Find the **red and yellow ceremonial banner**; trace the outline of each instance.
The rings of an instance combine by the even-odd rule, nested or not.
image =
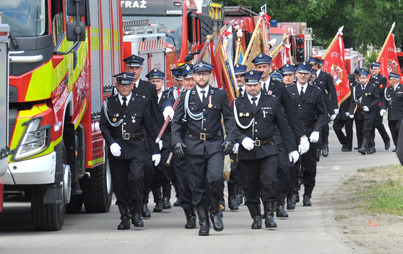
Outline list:
[[[323,70],[330,73],[332,75],[336,89],[338,102],[339,106],[350,94],[350,86],[349,88],[347,73],[345,67],[344,44],[341,29],[333,40],[326,52],[322,58],[324,60],[323,65]]]
[[[380,73],[387,78],[391,72],[400,74],[401,76],[401,71],[397,57],[396,52],[396,48],[395,44],[394,35],[393,33],[389,33],[388,37],[386,39],[382,49],[378,57],[377,62],[381,63],[380,69]]]

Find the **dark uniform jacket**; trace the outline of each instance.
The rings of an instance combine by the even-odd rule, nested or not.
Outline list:
[[[313,131],[319,131],[319,132],[323,129],[324,125],[328,123],[328,119],[326,107],[324,100],[324,95],[320,88],[312,85],[308,85],[304,94],[302,98],[300,98],[299,92],[296,84],[294,84],[286,87],[290,93],[290,95],[294,102],[297,104],[302,116],[303,124],[311,129],[311,126],[314,126]],[[306,133],[309,135],[311,133]]]
[[[376,108],[380,98],[379,91],[374,84],[367,82],[366,86],[364,91],[361,84],[357,84],[352,90],[352,96],[349,111],[350,114],[354,114],[359,119],[367,119],[375,117],[375,108]],[[363,111],[363,106],[366,106],[371,110],[367,112]],[[354,112],[355,108],[357,110]]]
[[[117,95],[112,96],[106,99],[101,112],[100,127],[104,138],[108,147],[113,143],[118,143],[121,148],[121,156],[115,157],[109,152],[109,157],[111,157],[121,159],[128,159],[133,158],[140,153],[144,153],[145,151],[144,137],[141,138],[141,135],[145,131],[147,135],[150,148],[152,154],[157,154],[159,153],[157,144],[155,142],[156,133],[157,131],[156,126],[153,120],[150,116],[150,101],[143,96],[132,93],[132,96],[128,104],[125,113]],[[131,134],[136,134],[136,137],[140,137],[140,138],[129,138],[129,140],[124,140],[124,135],[126,138]],[[114,127],[110,124],[116,124],[122,120],[122,121],[118,126]]]
[[[232,108],[237,125],[236,136],[236,142],[240,144],[238,156],[239,160],[258,159],[272,155],[278,154],[278,149],[276,143],[274,142],[275,128],[277,126],[280,132],[283,142],[288,153],[292,151],[296,150],[295,142],[284,111],[277,98],[273,96],[261,94],[257,107],[256,113],[247,95],[237,98],[233,103]],[[241,144],[243,139],[247,137],[255,140],[255,147],[250,151],[246,150]],[[249,127],[245,129],[241,126]]]
[[[350,105],[351,101],[352,93],[352,88],[350,85],[350,95],[348,95],[345,99],[340,105],[339,112],[336,118],[342,120],[349,120],[352,119],[348,116],[346,116],[346,112],[349,112]]]
[[[329,114],[332,115],[334,114],[334,109],[338,109],[338,103],[336,89],[334,83],[333,77],[327,72],[320,70],[320,72],[316,79],[314,84],[322,90],[325,96],[325,101],[327,108]]]
[[[283,82],[275,81],[271,80],[270,83],[269,88],[266,94],[271,95],[275,95],[280,103],[284,108],[289,122],[292,129],[296,136],[296,137],[300,137],[305,135],[305,128],[302,121],[302,117],[300,111],[299,111],[296,103],[292,99]]]
[[[369,83],[371,83],[375,85],[379,91],[379,95],[381,99],[382,98],[384,97],[384,92],[387,86],[387,80],[383,75],[379,74],[375,76],[370,75],[372,76],[371,77],[369,81]],[[381,104],[382,100],[381,101],[380,99],[379,104]]]
[[[223,118],[226,131],[226,140],[229,141],[234,142],[235,136],[235,124],[231,109],[227,99],[226,92],[223,90],[209,86],[207,97],[202,105],[202,103],[195,87],[192,89],[181,93],[180,101],[175,111],[174,119],[171,124],[172,136],[172,144],[183,143],[188,147],[184,149],[186,154],[197,155],[203,155],[205,149],[210,154],[220,151],[224,151],[221,145],[224,139],[223,129],[221,123],[221,115]],[[182,129],[181,131],[182,121],[187,121],[187,129],[183,138],[181,137]],[[186,96],[189,92],[188,112],[185,112],[185,104]],[[190,116],[189,112],[194,116],[202,113],[202,117],[200,119]],[[206,140],[201,139],[206,134]],[[210,99],[211,97],[211,104],[209,103]]]
[[[155,86],[151,83],[140,79],[138,86],[139,87],[134,87],[134,90],[136,94],[142,95],[149,99],[151,104],[150,105],[150,109],[152,117],[154,118],[158,126],[162,126],[163,122],[163,118],[159,117],[155,117],[160,115],[157,113],[159,112],[158,105],[158,98]],[[156,137],[155,135],[154,140]]]
[[[397,88],[395,89],[391,86],[386,89],[385,90],[385,94],[383,98],[382,99],[382,108],[384,109],[388,108],[388,121],[398,121],[402,119],[403,119],[403,85],[401,84],[397,84]]]

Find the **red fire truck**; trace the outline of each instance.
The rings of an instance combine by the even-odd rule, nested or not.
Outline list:
[[[4,178],[5,195],[8,191],[28,193],[31,198],[31,213],[34,230],[58,230],[62,228],[65,211],[80,212],[83,204],[87,212],[106,212],[110,210],[112,191],[109,168],[99,123],[102,101],[111,94],[113,82],[112,76],[120,71],[122,41],[120,0],[101,0],[97,1],[75,0],[24,0],[20,1],[0,1],[0,11],[3,15],[3,23],[10,25],[10,48],[9,109],[10,137],[9,142],[10,152],[8,170]]]
[[[9,26],[1,23],[1,13],[0,16],[0,118],[2,121],[0,125],[0,212],[2,211],[3,205],[3,177],[7,170],[9,150],[8,143],[8,79],[9,64],[8,55],[8,44]]]

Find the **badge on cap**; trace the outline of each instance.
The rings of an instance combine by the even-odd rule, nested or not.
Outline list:
[[[187,72],[188,71],[190,70],[190,66],[187,65],[186,68]]]
[[[199,65],[199,67],[203,67],[203,63],[200,62]]]
[[[259,56],[260,58],[264,56],[260,53]]]

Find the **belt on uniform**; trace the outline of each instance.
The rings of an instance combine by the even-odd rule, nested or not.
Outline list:
[[[122,136],[123,140],[139,139],[143,138],[144,136],[144,134],[142,133],[137,133],[133,134],[127,133],[123,133]]]
[[[305,121],[303,122],[304,126],[314,125],[316,122],[315,120],[310,120],[312,121]]]
[[[188,129],[187,131],[187,135],[197,137],[201,138],[199,139],[202,140],[206,140],[213,139],[213,138],[221,136],[221,132],[209,133],[203,133],[195,132],[191,130]]]
[[[271,138],[263,139],[259,140],[259,139],[254,140],[255,144],[255,146],[259,147],[259,146],[267,144],[274,145],[274,139],[273,137],[269,137]]]

